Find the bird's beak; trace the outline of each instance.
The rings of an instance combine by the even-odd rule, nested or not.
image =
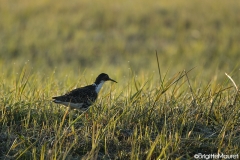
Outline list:
[[[116,81],[110,78],[109,79],[109,80],[114,82],[117,83]]]

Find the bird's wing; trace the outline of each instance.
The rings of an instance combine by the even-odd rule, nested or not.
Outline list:
[[[78,88],[73,90],[69,92],[64,95],[56,97],[53,97],[53,99],[58,100],[63,102],[80,103],[91,103],[95,101],[97,97],[97,93],[93,90],[88,89],[87,87],[82,87],[84,88]]]

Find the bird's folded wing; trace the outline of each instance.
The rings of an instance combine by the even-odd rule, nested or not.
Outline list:
[[[95,101],[97,97],[97,93],[95,92],[93,91],[95,90],[91,90],[84,88],[79,88],[75,89],[69,92],[64,95],[56,97],[53,97],[53,99],[64,102],[79,103],[93,102]]]

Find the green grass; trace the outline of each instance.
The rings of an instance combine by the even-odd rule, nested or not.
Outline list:
[[[239,74],[240,26],[239,12],[240,5],[239,1],[189,1],[185,0],[173,1],[109,1],[53,1],[0,1],[0,70],[0,159],[174,159],[193,159],[194,153],[211,154],[223,153],[227,155],[240,153],[240,110],[238,85],[240,78]],[[100,93],[97,101],[85,114],[75,110],[68,111],[66,107],[51,103],[51,97],[62,94],[74,88],[92,83],[97,75],[102,72],[106,72],[119,83],[115,84],[107,82]],[[159,63],[156,59],[155,51],[158,51]]]
[[[235,154],[239,153],[240,138],[239,117],[239,97],[231,82],[226,77],[226,84],[219,86],[214,86],[211,82],[198,88],[194,88],[188,80],[188,76],[195,70],[188,72],[181,72],[169,80],[163,79],[163,83],[152,83],[153,79],[146,80],[145,78],[136,79],[134,75],[129,75],[127,86],[117,87],[117,85],[122,85],[121,81],[117,84],[111,85],[109,82],[105,87],[98,100],[86,113],[81,113],[73,110],[68,113],[65,107],[61,107],[50,102],[49,98],[59,92],[58,90],[62,87],[56,83],[55,74],[50,77],[40,81],[36,81],[36,74],[27,74],[26,67],[18,76],[10,79],[17,79],[11,83],[4,79],[1,88],[5,91],[1,93],[1,134],[0,138],[2,158],[11,159],[75,159],[83,158],[90,159],[159,159],[192,158],[194,154],[200,153],[207,154],[214,153]],[[11,87],[6,86],[6,83]]]

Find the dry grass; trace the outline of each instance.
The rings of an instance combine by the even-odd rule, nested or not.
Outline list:
[[[240,5],[238,1],[189,1],[185,0],[173,1],[136,1],[80,1],[74,0],[70,2],[64,1],[18,1],[0,1],[0,12],[1,16],[0,27],[0,66],[1,70],[0,79],[0,159],[174,159],[193,159],[194,154],[200,153],[205,154],[217,153],[232,154],[240,154],[240,117],[239,90],[239,54],[240,28],[239,9]],[[92,83],[95,77],[101,72],[105,72],[118,81],[117,84],[106,83],[96,103],[85,113],[74,111],[67,112],[66,108],[52,103],[51,97],[65,92],[76,87]],[[159,62],[154,55],[155,50],[158,50]]]

